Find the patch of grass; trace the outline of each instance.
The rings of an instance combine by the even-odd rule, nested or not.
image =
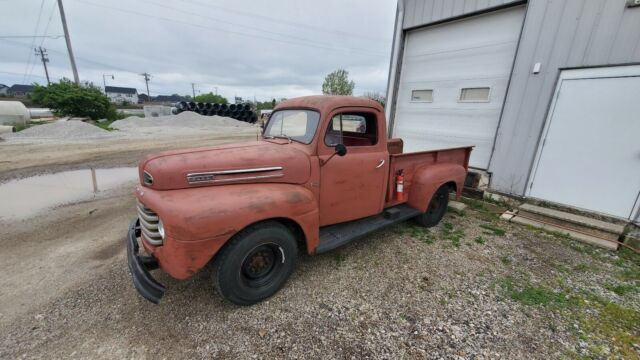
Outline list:
[[[638,292],[640,289],[640,287],[636,285],[632,284],[616,284],[618,285],[610,284],[605,284],[604,288],[615,293],[616,294],[620,296],[625,296],[626,294]]]
[[[500,256],[500,260],[504,265],[508,265],[512,263],[512,261],[508,256],[504,255],[502,256]]]
[[[35,126],[42,124],[43,123],[38,122],[34,122],[28,121],[24,123],[18,123],[10,124],[10,125],[14,126],[16,132],[19,132],[29,128]]]
[[[514,291],[515,287],[513,278],[509,276],[499,281],[498,284],[503,290],[510,292]]]
[[[442,233],[443,238],[451,242],[454,247],[459,247],[461,240],[465,235],[463,229],[454,229],[453,224],[447,222],[443,224]]]
[[[488,221],[492,221],[497,218],[497,214],[493,212],[493,211],[488,204],[489,203],[484,201],[468,198],[461,198],[461,202],[465,204],[471,209],[477,212],[478,217],[484,220]]]
[[[585,298],[581,298],[577,303],[578,307],[574,313],[578,315],[578,320],[582,328],[586,333],[600,341],[609,345],[609,347],[614,349],[618,356],[613,356],[616,357],[630,359],[638,359],[638,353],[633,344],[640,344],[640,311],[622,306],[597,296],[592,295]]]
[[[490,224],[481,224],[480,227],[487,230],[491,231],[492,234],[498,236],[503,236],[507,233],[506,232],[504,229],[494,226]]]
[[[92,124],[98,127],[108,131],[113,131],[117,129],[110,128],[110,125],[116,120],[106,120],[108,121],[98,122],[93,122]]]
[[[549,306],[553,305],[558,306],[564,306],[568,303],[565,294],[555,292],[545,287],[539,286],[533,286],[527,283],[525,286],[521,287],[517,286],[514,279],[511,276],[504,278],[498,282],[499,286],[506,292],[511,299],[526,305],[536,305]]]
[[[541,305],[543,306],[556,305],[565,306],[567,301],[564,294],[555,292],[547,288],[541,287],[529,286],[520,291],[512,291],[509,296],[514,300],[527,305]]]
[[[479,236],[475,238],[474,241],[475,242],[479,244],[485,244],[486,241],[485,240],[482,236]]]
[[[406,234],[415,239],[426,244],[433,244],[435,240],[430,230],[424,227],[412,224],[412,225],[401,228],[400,234]]]
[[[590,265],[586,263],[580,263],[573,268],[574,271],[582,272],[586,272],[590,271],[594,272],[599,270],[599,268],[593,265]]]
[[[334,257],[335,264],[338,266],[345,262],[346,258],[346,256],[345,255],[341,253],[337,253]]]

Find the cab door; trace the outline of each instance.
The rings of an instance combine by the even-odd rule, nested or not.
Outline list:
[[[383,211],[384,197],[389,168],[389,156],[386,146],[382,116],[377,110],[366,108],[349,108],[336,111],[330,115],[330,120],[327,127],[321,133],[318,149],[321,164],[320,173],[320,226],[344,222],[378,214]],[[346,145],[347,153],[343,156],[336,155],[329,159],[335,151],[335,145],[340,144]]]

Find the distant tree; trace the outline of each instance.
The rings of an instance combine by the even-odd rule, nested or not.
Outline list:
[[[323,94],[330,95],[352,95],[355,84],[354,82],[349,80],[348,75],[348,71],[343,69],[339,69],[331,73],[326,76],[322,88]]]
[[[379,102],[384,108],[386,104],[386,98],[382,93],[378,92],[365,92],[362,96],[373,100]]]
[[[228,100],[227,99],[220,95],[214,94],[211,92],[207,93],[198,95],[193,98],[195,102],[203,102],[208,103],[206,102],[212,103],[227,104]]]
[[[273,109],[275,106],[275,99],[274,99],[271,101],[259,102],[259,101],[255,103],[256,109],[257,110],[264,110]]]
[[[79,85],[69,79],[63,78],[57,83],[52,83],[48,86],[34,85],[32,96],[32,100],[36,103],[49,108],[58,116],[65,116],[88,117],[94,120],[105,118],[113,119],[117,116],[115,107],[99,88],[88,82]]]

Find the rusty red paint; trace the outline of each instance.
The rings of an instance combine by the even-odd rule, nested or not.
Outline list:
[[[285,109],[308,109],[318,111],[321,115],[319,125],[312,142],[308,145],[286,141],[260,141],[157,153],[144,158],[139,165],[141,183],[145,171],[153,176],[153,185],[141,185],[136,194],[140,202],[157,213],[164,223],[166,235],[163,245],[154,247],[143,240],[144,248],[157,258],[162,269],[175,278],[186,279],[204,267],[233,235],[252,224],[269,219],[286,219],[298,225],[302,232],[308,253],[313,254],[317,248],[320,227],[373,215],[399,203],[395,195],[395,174],[402,169],[404,177],[404,195],[402,201],[417,209],[425,210],[434,192],[443,184],[451,183],[459,196],[463,186],[471,147],[402,154],[402,143],[400,139],[391,140],[392,155],[388,149],[383,108],[377,102],[363,98],[340,96],[312,96],[283,101],[274,111]],[[345,157],[335,156],[326,162],[336,150],[323,141],[332,116],[345,112],[366,113],[376,118],[379,138],[374,146],[350,146]],[[186,179],[188,174],[258,169],[259,170],[213,176],[217,180],[231,181],[191,183]]]

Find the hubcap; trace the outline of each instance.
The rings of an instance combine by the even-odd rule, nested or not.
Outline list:
[[[254,249],[245,259],[242,265],[242,272],[248,281],[264,279],[269,276],[275,267],[278,249],[276,246],[269,244],[267,245],[262,245]]]

